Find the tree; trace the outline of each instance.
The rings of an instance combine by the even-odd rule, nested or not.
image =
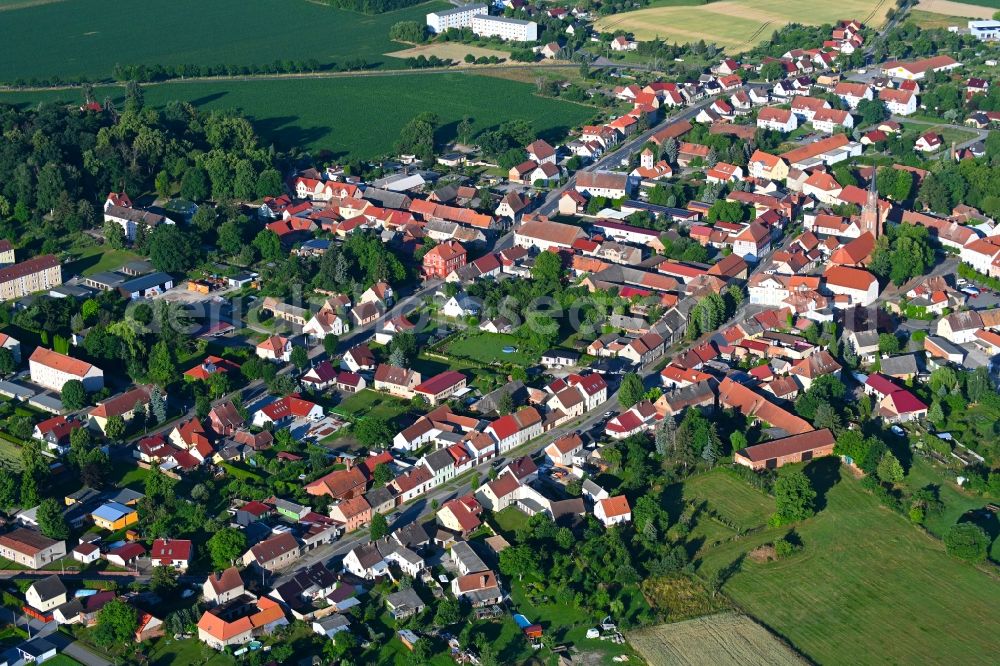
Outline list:
[[[147,373],[149,378],[154,382],[161,387],[165,387],[176,379],[177,375],[177,369],[172,355],[166,341],[162,340],[153,345],[149,355]]]
[[[502,416],[511,414],[514,410],[515,405],[514,404],[513,398],[510,392],[505,389],[499,396],[497,404],[497,412]]]
[[[0,477],[0,511],[8,512],[12,508],[18,505],[19,498],[19,493],[20,479],[17,474],[11,471],[5,471]]]
[[[434,624],[439,627],[443,627],[457,623],[462,619],[461,614],[461,605],[458,600],[451,597],[445,596],[439,603],[434,618]]]
[[[904,476],[904,471],[898,459],[890,452],[885,452],[879,462],[877,468],[877,476],[882,482],[890,484],[896,484],[902,481]]]
[[[176,225],[163,224],[158,226],[152,233],[149,244],[149,259],[158,270],[170,273],[183,273],[194,267],[200,259],[200,247],[195,235],[183,231]]]
[[[813,515],[816,493],[807,477],[799,470],[779,477],[775,483],[774,488],[776,507],[775,519],[778,524],[783,524],[805,519]]]
[[[103,226],[103,234],[106,244],[113,249],[122,249],[125,247],[127,240],[125,233],[120,224],[113,221],[106,221]]]
[[[109,417],[105,425],[105,433],[109,440],[116,442],[120,442],[124,438],[126,430],[126,423],[121,415],[116,414]]]
[[[166,419],[166,406],[164,398],[159,391],[153,390],[150,395],[150,416],[155,419],[155,423],[162,424]]]
[[[103,646],[128,645],[133,641],[133,637],[138,626],[138,613],[131,605],[118,599],[113,599],[103,606],[97,615],[97,626],[94,632],[94,637],[97,643]]]
[[[535,549],[526,545],[519,545],[502,550],[499,556],[499,565],[502,573],[509,576],[517,576],[520,581],[525,574],[532,574],[538,572],[540,568],[539,557]]]
[[[373,542],[388,535],[390,531],[388,521],[384,514],[377,512],[373,512],[370,528],[370,537]]]
[[[307,366],[309,362],[309,358],[307,350],[304,347],[296,345],[292,349],[290,356],[290,361],[296,368],[300,370]]]
[[[324,336],[323,343],[324,350],[327,354],[327,355],[332,357],[336,352],[339,339],[337,335],[331,333]]]
[[[762,79],[769,82],[783,78],[785,71],[781,62],[776,60],[772,60],[761,67],[759,72]]]
[[[252,243],[253,246],[259,251],[262,258],[266,261],[274,262],[280,260],[282,255],[280,240],[276,233],[268,229],[264,229],[257,234]]]
[[[87,404],[87,394],[83,384],[80,380],[73,379],[64,383],[61,393],[61,401],[64,407],[72,411],[80,409]]]
[[[194,166],[187,169],[184,174],[181,181],[180,193],[182,197],[197,203],[206,200],[210,195],[210,184],[207,172],[202,167]]]
[[[986,559],[990,538],[982,528],[975,524],[966,522],[953,525],[946,534],[944,540],[947,551],[952,556],[974,563],[981,563]]]
[[[242,555],[247,549],[246,535],[240,530],[228,527],[218,531],[208,540],[207,545],[214,568],[221,569],[232,566],[236,559]]]
[[[150,584],[151,589],[158,594],[170,594],[177,586],[178,572],[171,567],[163,566],[157,566],[153,568]]]
[[[435,114],[428,112],[424,112],[413,118],[401,129],[399,137],[394,147],[396,152],[400,154],[411,154],[426,162],[432,161],[434,156],[434,133],[439,122]]]
[[[383,447],[388,445],[392,440],[395,434],[392,428],[385,419],[372,415],[368,415],[358,420],[354,427],[354,433],[358,440],[364,445],[368,447]]]
[[[623,409],[627,409],[641,401],[645,392],[642,380],[637,373],[632,372],[627,374],[623,377],[619,391],[619,402]]]
[[[394,479],[393,473],[390,467],[385,463],[378,463],[373,471],[373,482],[375,486],[384,486]]]
[[[945,420],[945,415],[942,406],[941,401],[934,398],[928,411],[928,420],[932,423],[937,425],[939,424],[943,424]]]
[[[42,501],[38,507],[36,516],[40,531],[47,537],[58,540],[63,540],[69,537],[69,528],[67,523],[63,514],[63,508],[58,501],[52,498],[47,498]]]
[[[256,195],[259,199],[270,196],[279,196],[283,190],[283,185],[280,172],[275,169],[266,169],[258,175],[255,187]]]
[[[562,260],[556,253],[550,252],[542,252],[537,257],[531,271],[533,279],[545,285],[553,286],[561,283],[563,272]]]

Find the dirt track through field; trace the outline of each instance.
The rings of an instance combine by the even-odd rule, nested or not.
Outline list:
[[[26,0],[22,2],[13,2],[8,4],[0,3],[0,12],[24,9],[37,6],[62,2],[66,0]]]
[[[920,0],[916,8],[924,11],[951,16],[964,17],[975,19],[990,19],[997,10],[992,8],[962,3],[949,0]]]

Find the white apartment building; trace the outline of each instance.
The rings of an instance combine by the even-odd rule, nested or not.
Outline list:
[[[29,362],[31,381],[46,388],[60,392],[66,382],[72,380],[80,380],[88,392],[99,391],[104,385],[104,377],[101,369],[89,363],[38,346],[30,357]]]
[[[536,22],[483,14],[473,16],[471,26],[474,33],[479,36],[488,37],[499,37],[506,41],[529,42],[537,41],[538,27]]]
[[[469,4],[445,10],[428,13],[426,17],[426,24],[436,35],[452,28],[458,29],[472,26],[473,16],[488,14],[487,4]]]

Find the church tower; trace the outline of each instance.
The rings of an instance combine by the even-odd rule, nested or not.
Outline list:
[[[876,169],[873,168],[872,176],[871,176],[867,198],[860,217],[860,230],[863,235],[866,232],[871,233],[876,240],[881,236],[882,224],[876,181]]]

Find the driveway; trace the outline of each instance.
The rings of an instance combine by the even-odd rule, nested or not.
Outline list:
[[[57,647],[60,653],[64,654],[87,666],[114,666],[111,662],[93,652],[88,648],[71,637],[61,632],[55,632],[47,636],[47,640]]]

